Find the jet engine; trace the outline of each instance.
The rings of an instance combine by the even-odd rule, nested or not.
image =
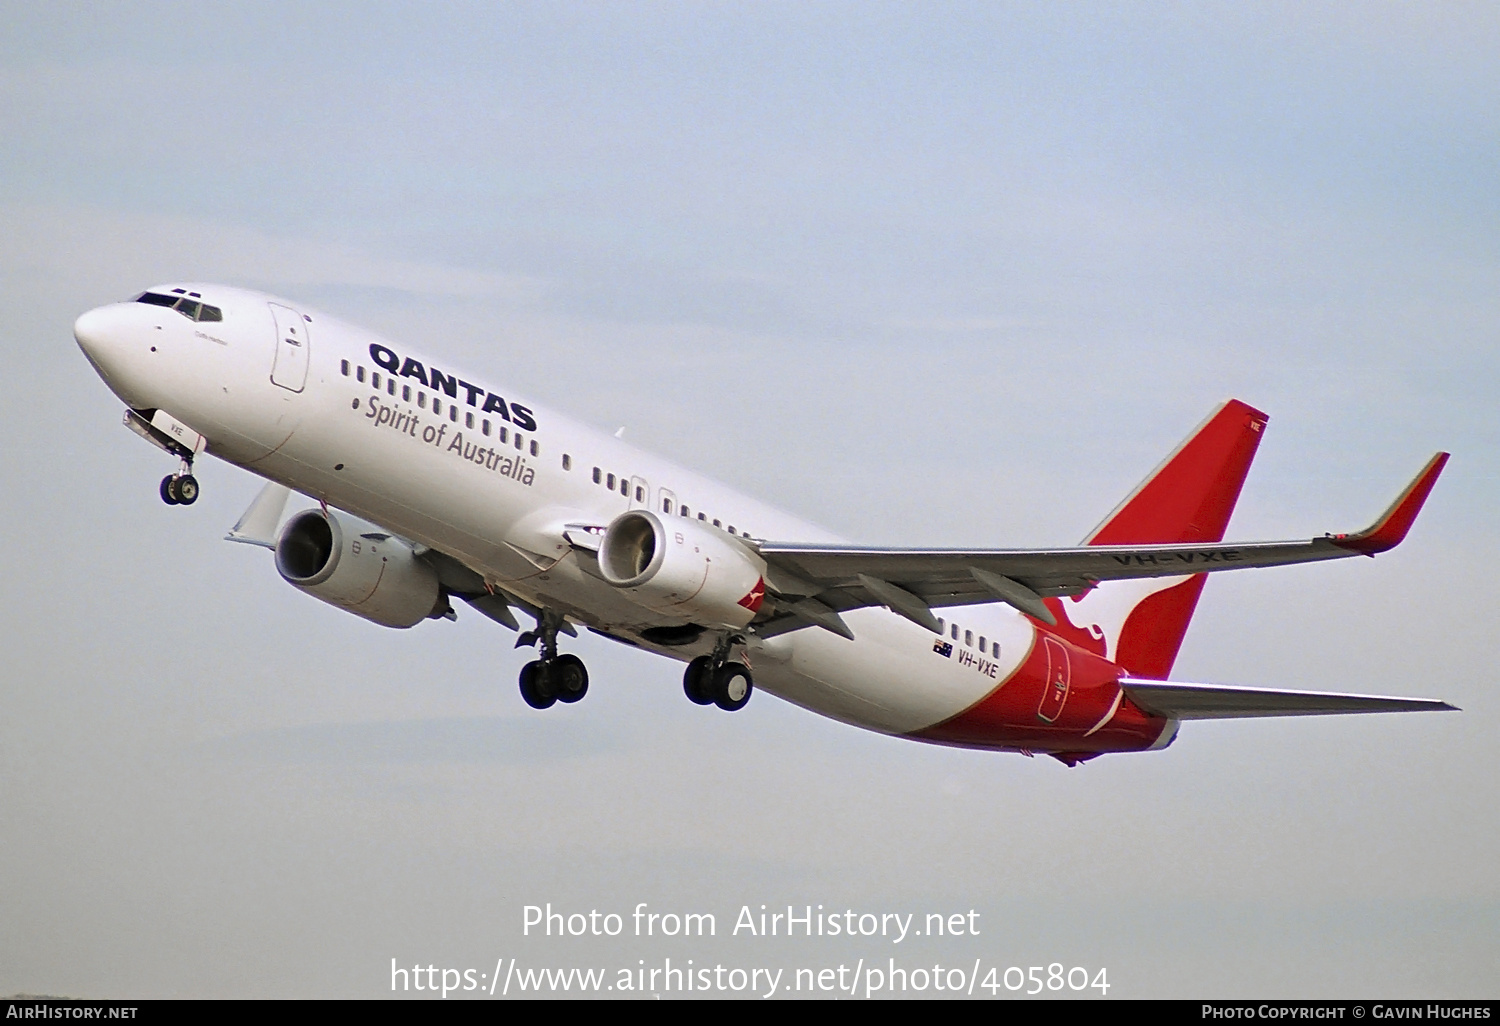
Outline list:
[[[349,515],[310,509],[291,516],[280,532],[274,549],[277,570],[289,584],[316,598],[384,626],[407,629],[429,617],[440,617],[449,611],[448,602],[435,570],[417,557],[409,544],[372,524]]]
[[[765,593],[765,563],[751,548],[721,531],[692,520],[670,518],[665,522],[647,510],[633,510],[616,517],[606,529],[597,553],[602,577],[648,609],[709,626],[744,627],[760,612]]]

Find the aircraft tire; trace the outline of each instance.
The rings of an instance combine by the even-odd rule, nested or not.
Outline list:
[[[520,671],[519,684],[521,695],[526,704],[535,709],[546,709],[555,703],[557,697],[548,686],[544,665],[541,661],[534,660],[524,665]]]
[[[200,491],[196,478],[191,475],[184,475],[175,479],[174,491],[178,502],[183,505],[190,505],[195,502],[199,495]]]
[[[715,702],[709,687],[712,662],[710,656],[700,656],[690,661],[684,671],[683,684],[686,697],[696,705],[708,705]]]
[[[731,662],[723,665],[713,677],[713,702],[721,709],[731,712],[741,709],[747,704],[753,691],[753,684],[749,669],[743,663]]]
[[[179,500],[176,496],[175,480],[175,475],[168,475],[162,479],[159,490],[162,501],[168,505],[175,505],[179,504]]]
[[[547,669],[547,675],[556,694],[557,700],[571,704],[579,701],[587,694],[589,681],[586,667],[580,658],[571,654],[564,654],[556,658]]]

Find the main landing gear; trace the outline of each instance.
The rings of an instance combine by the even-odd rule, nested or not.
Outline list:
[[[737,711],[747,704],[753,691],[751,672],[745,664],[728,660],[729,651],[736,639],[726,635],[716,645],[712,655],[700,656],[689,662],[683,677],[684,691],[689,700],[699,705],[715,705],[726,711]]]
[[[192,473],[191,460],[183,458],[179,473],[165,476],[160,483],[160,496],[167,505],[190,505],[195,502],[199,495],[199,485]]]
[[[520,672],[519,687],[523,699],[531,708],[546,709],[556,702],[573,703],[582,699],[588,691],[588,674],[583,661],[573,654],[558,654],[556,639],[558,630],[562,623],[561,617],[543,610],[536,630],[524,632],[517,640],[517,647],[525,647],[541,642],[541,658],[527,663]]]

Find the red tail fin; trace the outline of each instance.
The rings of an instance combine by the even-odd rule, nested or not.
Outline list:
[[[1083,542],[1091,545],[1221,541],[1268,419],[1263,413],[1237,400],[1229,400],[1205,421],[1116,508]],[[1206,578],[1200,573],[1184,580],[1171,578],[1105,582],[1077,600],[1048,600],[1054,611],[1105,644],[1107,656],[1136,676],[1165,679],[1175,660]]]

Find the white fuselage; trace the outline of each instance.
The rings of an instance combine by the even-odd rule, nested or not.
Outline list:
[[[105,382],[134,410],[163,410],[203,436],[213,455],[462,561],[496,587],[583,625],[684,661],[711,650],[711,637],[678,648],[647,644],[639,634],[662,619],[584,567],[562,534],[567,524],[605,525],[629,508],[687,517],[751,538],[803,542],[837,542],[830,533],[513,393],[508,382],[492,374],[475,375],[297,304],[258,293],[215,285],[177,285],[152,291],[188,290],[222,310],[222,321],[196,322],[166,307],[124,302],[85,313],[74,333]],[[954,718],[1005,683],[1025,661],[1036,639],[1032,623],[1005,605],[956,609],[952,656],[934,654],[934,634],[880,607],[844,613],[853,641],[814,626],[765,640],[750,637],[740,651],[753,670],[757,687],[817,712],[874,730],[905,734]],[[299,345],[287,346],[291,326],[300,326]]]

